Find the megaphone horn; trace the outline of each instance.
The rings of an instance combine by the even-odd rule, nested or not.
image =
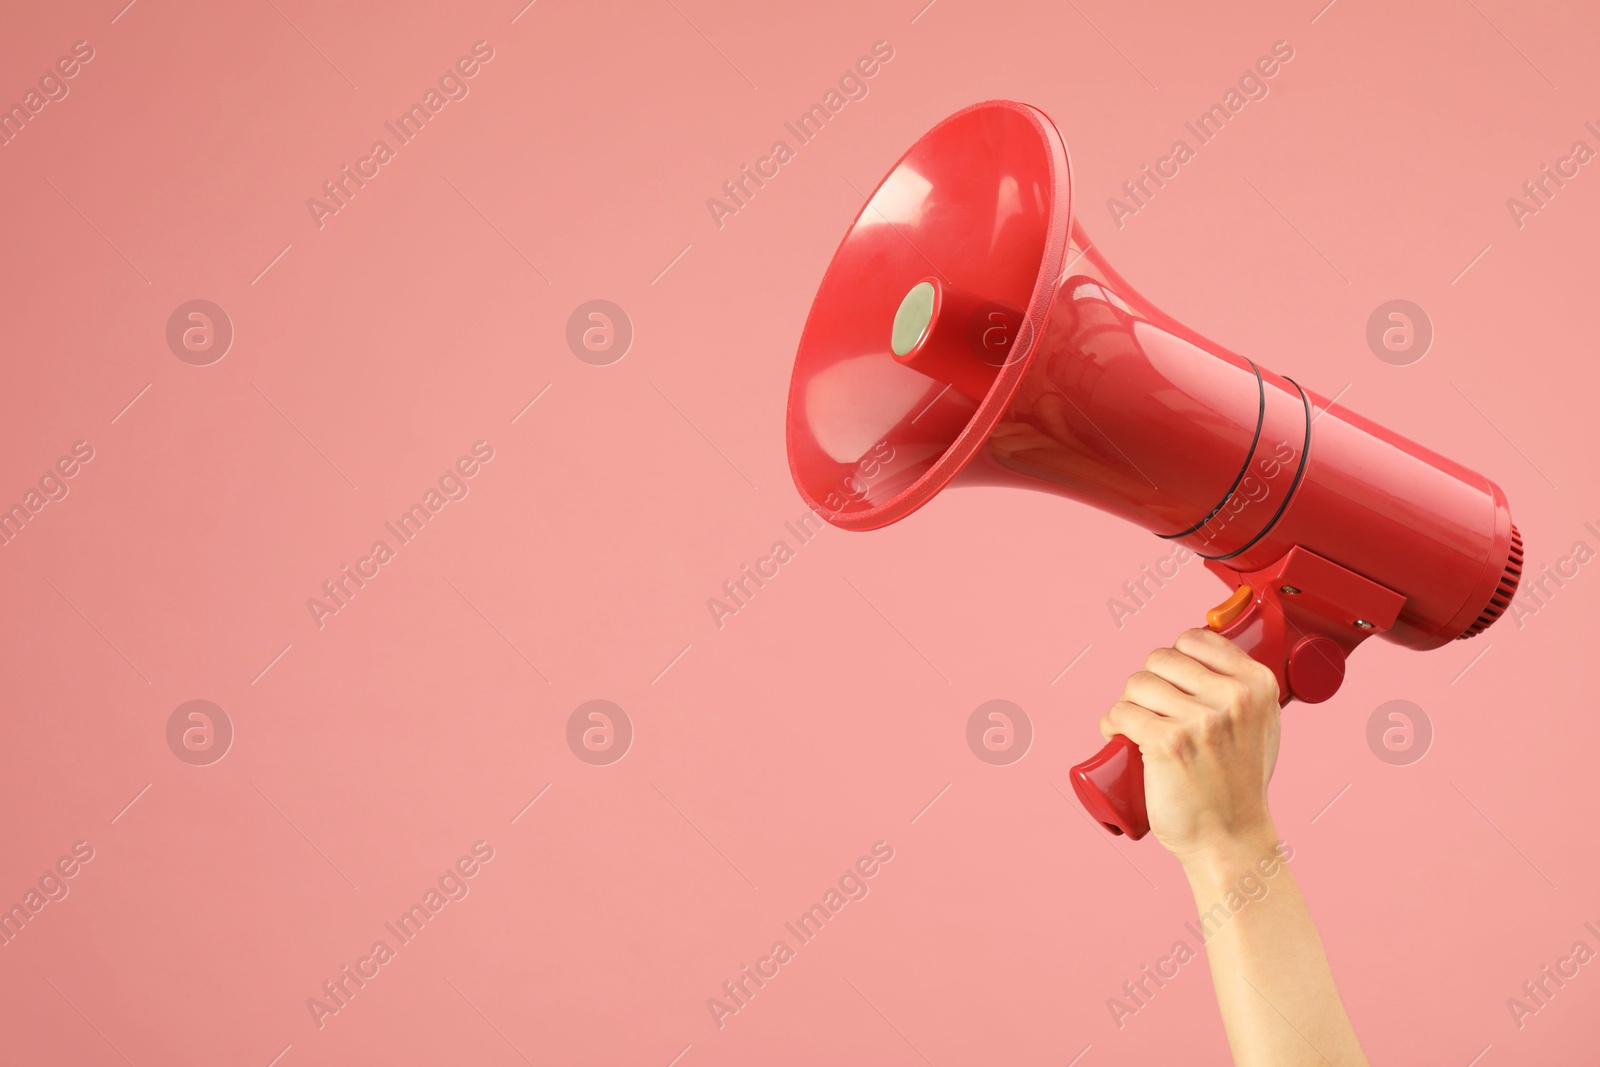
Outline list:
[[[1341,685],[1348,653],[1370,636],[1422,651],[1480,633],[1507,608],[1521,574],[1522,544],[1502,491],[1493,482],[1189,330],[1146,301],[1113,270],[1071,217],[1069,163],[1063,139],[1044,113],[1026,104],[995,100],[958,111],[915,143],[878,186],[838,247],[817,292],[800,341],[788,398],[787,443],[793,481],[808,505],[837,527],[867,531],[904,518],[951,484],[1015,485],[1057,493],[1109,512],[1200,555],[1231,591],[1206,622],[1274,671],[1282,700],[1326,701]],[[1079,800],[1107,830],[1139,838],[1148,831],[1140,753],[1120,736],[1070,773]],[[851,481],[870,459],[875,477]]]

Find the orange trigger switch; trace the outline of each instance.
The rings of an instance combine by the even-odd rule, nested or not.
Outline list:
[[[1218,632],[1224,630],[1243,614],[1253,601],[1254,591],[1249,585],[1240,585],[1228,598],[1207,612],[1206,617],[1208,629]]]

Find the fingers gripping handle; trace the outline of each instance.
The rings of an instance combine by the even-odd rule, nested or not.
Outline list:
[[[1128,737],[1116,735],[1092,758],[1071,768],[1070,777],[1075,792],[1087,812],[1109,832],[1138,840],[1150,830],[1145,798],[1144,766],[1140,750]],[[1281,672],[1284,647],[1282,628],[1249,626],[1241,619],[1252,607],[1256,594],[1249,585],[1240,585],[1233,594],[1206,615],[1208,628],[1236,639],[1251,657]]]
[[[1072,768],[1072,790],[1093,819],[1112,833],[1125,833],[1133,842],[1150,832],[1150,815],[1144,804],[1144,758],[1139,753],[1139,746],[1117,733],[1095,756]],[[1206,625],[1220,633],[1235,622],[1249,608],[1255,594],[1249,585],[1240,585],[1233,595],[1206,613]],[[1261,659],[1258,646],[1247,650],[1257,659]]]
[[[1207,627],[1231,640],[1253,659],[1274,671],[1282,704],[1293,699],[1311,705],[1331,698],[1343,682],[1346,656],[1365,639],[1388,631],[1395,623],[1406,597],[1297,545],[1280,560],[1258,571],[1236,572],[1213,560],[1206,567],[1236,588],[1230,597],[1207,613]],[[1127,737],[1116,736],[1093,758],[1070,769],[1073,788],[1088,812],[1110,832],[1138,839],[1149,831],[1141,752]]]

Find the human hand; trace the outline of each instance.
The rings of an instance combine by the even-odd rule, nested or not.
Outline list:
[[[1145,669],[1129,677],[1121,699],[1104,715],[1099,726],[1104,736],[1125,735],[1140,747],[1144,765],[1146,805],[1151,829],[1158,841],[1187,866],[1216,856],[1273,847],[1277,839],[1268,808],[1267,789],[1279,748],[1280,710],[1278,686],[1271,670],[1255,661],[1231,641],[1205,628],[1185,630],[1170,647],[1157,649],[1147,658]]]

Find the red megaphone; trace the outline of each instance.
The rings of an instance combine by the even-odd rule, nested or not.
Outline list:
[[[995,100],[959,111],[919,140],[881,182],[841,242],[817,293],[800,342],[788,399],[787,442],[793,480],[809,505],[837,527],[866,531],[900,520],[949,484],[1006,484],[1048,490],[1103,509],[1198,553],[1232,591],[1207,622],[1275,672],[1282,700],[1326,701],[1341,685],[1346,655],[1369,635],[1422,651],[1481,632],[1505,610],[1520,578],[1523,545],[1496,484],[1186,329],[1146,302],[1109,267],[1071,218],[1069,164],[1063,140],[1046,115],[1029,105]],[[1075,790],[1089,812],[1110,831],[1138,838],[1148,831],[1140,753],[1120,736],[1071,772]]]

